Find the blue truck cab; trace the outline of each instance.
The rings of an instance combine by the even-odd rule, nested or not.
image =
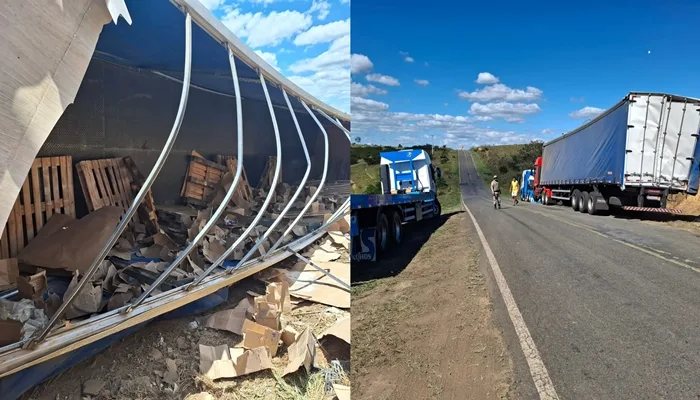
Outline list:
[[[535,198],[534,193],[535,173],[534,169],[523,170],[520,183],[520,197],[521,201],[533,202]]]
[[[436,180],[441,177],[440,169],[434,167],[427,152],[419,148],[397,151],[380,153],[380,185],[382,193],[372,194],[353,194],[351,198],[351,257],[353,261],[376,261],[390,247],[402,243],[403,224],[418,222],[441,215],[441,208],[437,196]]]

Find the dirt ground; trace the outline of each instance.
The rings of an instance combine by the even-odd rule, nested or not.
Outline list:
[[[229,301],[204,315],[154,322],[95,356],[80,363],[74,367],[27,392],[22,400],[69,400],[86,398],[82,391],[85,383],[91,380],[99,380],[105,385],[93,399],[183,399],[213,400],[262,399],[331,399],[324,388],[325,380],[323,371],[306,375],[303,370],[281,379],[281,373],[288,360],[285,347],[280,350],[282,356],[273,358],[274,371],[263,371],[239,378],[213,382],[199,373],[199,344],[215,346],[225,344],[233,347],[242,341],[242,337],[229,332],[205,328],[200,325],[207,315],[219,310],[233,307],[251,291],[265,294],[265,283],[250,277],[230,288]],[[306,302],[282,317],[299,332],[306,326],[310,326],[317,336],[341,318],[348,315],[347,311],[318,304]],[[175,360],[178,377],[175,388],[163,383],[162,374],[167,371],[166,359]],[[208,393],[211,397],[204,396],[202,392]]]
[[[460,212],[411,233],[410,242],[402,244],[402,249],[417,245],[421,249],[408,260],[404,270],[394,264],[387,267],[393,270],[390,277],[366,281],[353,289],[352,319],[353,350],[352,355],[352,385],[353,397],[365,400],[386,399],[506,399],[512,397],[513,366],[500,332],[494,325],[492,309],[484,278],[478,267],[478,254],[473,240],[468,233],[467,216]],[[353,263],[353,275],[357,266]]]

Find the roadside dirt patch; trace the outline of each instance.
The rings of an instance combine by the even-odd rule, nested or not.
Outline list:
[[[478,254],[472,239],[467,236],[467,217],[463,212],[449,216],[442,226],[436,221],[437,230],[433,233],[428,225],[421,231],[416,230],[412,235],[424,235],[427,241],[406,268],[398,275],[364,284],[373,286],[369,289],[353,291],[352,320],[353,350],[352,354],[353,396],[364,399],[502,399],[511,397],[511,385],[513,378],[513,367],[499,330],[495,328],[492,316],[492,307],[483,277],[478,268]]]

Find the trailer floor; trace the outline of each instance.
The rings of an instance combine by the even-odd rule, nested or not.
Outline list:
[[[511,398],[512,363],[503,341],[502,334],[495,326],[492,316],[492,306],[483,276],[479,269],[478,256],[473,240],[476,236],[467,225],[468,215],[461,212],[413,226],[407,240],[382,262],[371,264],[353,263],[353,281],[365,281],[353,287],[352,320],[353,333],[352,372],[353,397],[365,399],[495,399]]]

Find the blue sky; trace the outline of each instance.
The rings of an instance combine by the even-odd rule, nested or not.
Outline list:
[[[350,112],[350,0],[199,0],[235,34],[273,66],[298,85],[314,96],[344,112]]]
[[[352,0],[352,96],[353,136],[360,136],[363,142],[409,145],[434,141],[452,146],[525,142],[532,139],[548,140],[576,127],[618,101],[629,91],[653,91],[700,97],[700,42],[697,35],[700,18],[700,1],[675,1],[671,3],[655,1],[591,1],[584,3],[559,1],[443,2],[430,6],[411,0],[397,3],[387,0]]]

